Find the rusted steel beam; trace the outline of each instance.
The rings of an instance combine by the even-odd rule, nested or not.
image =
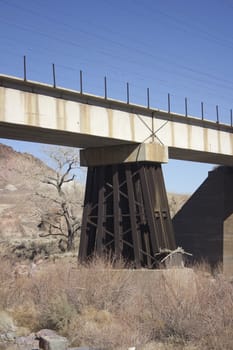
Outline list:
[[[119,183],[118,168],[115,164],[112,168],[113,188],[113,212],[114,222],[113,226],[114,230],[114,248],[115,248],[114,252],[117,259],[121,258],[122,252],[122,243],[121,245],[122,239],[122,232],[121,213],[120,200]]]
[[[126,176],[127,187],[128,197],[129,209],[130,219],[131,229],[132,239],[134,250],[134,258],[136,266],[136,267],[140,267],[141,265],[141,249],[142,249],[139,235],[137,225],[137,214],[135,200],[133,184],[132,179],[132,170],[130,164],[127,164],[126,167],[126,172],[125,170]]]
[[[88,239],[89,239],[87,225],[88,227],[88,218],[90,214],[91,210],[91,203],[90,201],[92,189],[93,175],[93,168],[89,168],[88,170],[86,184],[86,188],[84,202],[83,216],[82,218],[81,233],[79,251],[79,260],[83,263],[86,259],[87,255]]]
[[[98,205],[97,220],[96,241],[96,251],[99,256],[103,255],[104,247],[104,235],[105,237],[104,225],[106,221],[105,202],[105,197],[104,199],[105,193],[105,167],[98,167],[96,168],[97,172],[97,177],[98,183],[97,181],[98,191]]]
[[[143,265],[145,265],[150,268],[153,266],[153,259],[151,256],[151,251],[149,235],[149,230],[146,219],[145,212],[145,208],[144,206],[142,193],[141,186],[141,182],[140,178],[139,171],[137,171],[137,175],[135,178],[135,197],[138,203],[139,225],[140,230],[141,234],[141,244],[143,256]]]
[[[153,268],[158,265],[160,253],[165,249],[170,250],[175,249],[175,242],[161,167],[159,164],[143,163],[133,163],[131,164],[123,164],[111,166],[101,166],[88,169],[87,184],[85,198],[79,254],[80,261],[85,261],[96,254],[101,256],[107,254],[117,259],[123,258],[125,261],[130,262],[137,268],[144,267]]]
[[[149,169],[150,173],[150,181],[153,182],[153,186],[156,191],[155,199],[156,197],[156,205],[159,215],[158,219],[160,227],[159,231],[161,234],[161,239],[160,246],[162,249],[168,247],[172,250],[176,249],[176,247],[173,228],[171,219],[170,214],[169,206],[164,182],[161,166],[160,166],[155,169],[151,168]]]
[[[145,213],[147,222],[149,228],[151,244],[151,253],[153,257],[156,253],[157,253],[159,248],[158,235],[158,227],[157,229],[154,213],[154,204],[152,200],[153,198],[153,189],[149,188],[148,178],[146,174],[146,166],[145,168],[144,166],[140,168],[140,177],[141,181],[142,191],[144,202]]]

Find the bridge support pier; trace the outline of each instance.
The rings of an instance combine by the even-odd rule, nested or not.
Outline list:
[[[176,248],[173,231],[163,177],[162,173],[161,164],[147,161],[142,161],[138,162],[93,166],[89,166],[88,169],[81,235],[79,254],[79,261],[84,262],[93,256],[103,256],[108,255],[115,259],[123,258],[127,262],[131,263],[136,268],[144,267],[155,268],[168,249],[172,250]]]

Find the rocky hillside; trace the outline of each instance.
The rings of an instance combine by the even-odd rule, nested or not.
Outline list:
[[[52,171],[43,162],[29,154],[16,152],[12,148],[2,144],[0,144],[0,240],[25,237],[33,237],[37,235],[37,227],[40,216],[40,210],[43,205],[43,201],[36,194],[42,185],[39,178]]]
[[[32,258],[35,254],[35,249],[39,254],[42,249],[46,255],[51,249],[51,243],[53,247],[57,246],[56,240],[46,239],[40,239],[41,230],[38,226],[41,221],[41,217],[42,213],[46,213],[46,209],[53,211],[53,203],[49,204],[47,200],[43,198],[43,194],[48,195],[49,191],[53,190],[50,186],[41,182],[47,177],[54,174],[53,170],[40,160],[27,153],[21,153],[17,152],[12,148],[0,143],[0,251],[5,253],[5,248],[8,247],[7,254],[12,251],[17,253],[18,256]]]

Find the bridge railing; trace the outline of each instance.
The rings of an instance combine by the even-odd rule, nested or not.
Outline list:
[[[198,115],[201,120],[206,120],[213,121],[220,124],[231,125],[229,126],[233,127],[233,110],[229,108],[228,112],[220,113],[220,109],[219,105],[215,105],[215,112],[211,114],[211,120],[206,112],[205,104],[202,100],[199,104],[199,111]],[[164,110],[163,108],[163,112],[173,113],[177,113],[174,109],[175,95],[167,92],[166,100],[163,104]],[[129,104],[134,104],[134,100],[132,95],[131,86],[130,82],[126,82],[123,88],[124,92],[123,91],[124,98],[122,102]],[[190,117],[194,117],[190,110],[190,100],[186,97],[184,97],[180,107],[181,111],[182,109],[184,110],[178,113],[188,118]],[[109,91],[109,82],[106,75],[102,80],[102,93],[98,96],[107,100],[111,99]],[[87,89],[84,89],[84,79],[86,83],[83,71],[79,69],[78,76],[77,92],[84,95],[87,94]],[[29,73],[29,66],[26,55],[24,55],[22,61],[21,77],[26,81],[30,80]],[[53,62],[50,69],[51,71],[50,75],[51,79],[50,83],[54,88],[58,87],[58,77],[56,66]],[[145,104],[140,106],[150,109],[153,109],[152,104],[151,91],[149,87],[147,87],[144,93],[145,100]]]

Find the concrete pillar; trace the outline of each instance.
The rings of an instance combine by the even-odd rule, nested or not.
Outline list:
[[[177,244],[182,247],[188,252],[192,253],[195,261],[207,261],[213,268],[222,264],[224,273],[233,275],[233,167],[218,167],[210,172],[207,178],[173,218],[173,222]]]
[[[224,224],[224,235],[223,254],[223,270],[224,274],[229,276],[233,276],[233,212],[230,216],[225,219]],[[232,195],[233,197],[233,192]]]

